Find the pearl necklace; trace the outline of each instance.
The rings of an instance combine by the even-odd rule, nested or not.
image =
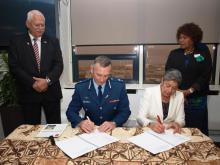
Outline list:
[[[184,55],[188,55],[193,53],[194,51],[194,49],[190,50],[188,50],[184,51]]]

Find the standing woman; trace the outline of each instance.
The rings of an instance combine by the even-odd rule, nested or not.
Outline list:
[[[199,128],[204,134],[208,135],[208,123],[207,100],[207,96],[209,89],[209,83],[211,75],[212,63],[210,52],[207,46],[201,42],[203,35],[201,28],[197,25],[193,23],[186,23],[178,28],[176,36],[178,42],[180,46],[180,48],[171,51],[169,55],[167,60],[165,70],[172,68],[178,69],[182,74],[182,82],[179,88],[183,93],[185,97],[185,104],[184,106],[186,127],[192,127]]]

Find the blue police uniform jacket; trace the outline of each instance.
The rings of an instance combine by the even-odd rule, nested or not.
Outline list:
[[[93,79],[88,79],[78,83],[75,86],[75,91],[72,97],[72,99],[68,107],[66,114],[68,119],[71,123],[72,127],[76,127],[82,120],[86,119],[79,116],[79,111],[83,108],[85,112],[85,117],[87,116],[97,125],[101,125],[105,121],[111,121],[115,122],[116,126],[122,126],[127,120],[131,113],[129,106],[129,102],[125,87],[125,83],[122,80],[113,78],[109,78],[106,83],[102,99],[100,103],[93,84]]]

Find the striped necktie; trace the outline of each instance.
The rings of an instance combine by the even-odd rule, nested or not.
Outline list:
[[[33,40],[34,42],[33,47],[36,61],[38,66],[38,70],[40,71],[40,61],[39,50],[37,42],[37,40],[35,37]]]

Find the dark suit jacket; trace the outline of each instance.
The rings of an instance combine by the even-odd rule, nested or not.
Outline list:
[[[11,40],[9,50],[9,67],[11,72],[15,77],[17,84],[18,101],[22,103],[23,102],[39,102],[43,100],[50,101],[56,101],[62,98],[62,94],[59,79],[61,74],[63,70],[63,62],[62,55],[58,39],[49,37],[45,35],[42,36],[41,41],[41,54],[40,73],[38,70],[33,48],[29,35],[27,34],[19,36]],[[33,77],[47,78],[46,76],[51,80],[51,84],[49,86],[47,91],[42,93],[36,92],[32,87],[34,82]]]
[[[173,68],[177,69],[181,72],[182,76],[182,82],[179,88],[183,90],[193,87],[196,91],[188,97],[200,96],[207,95],[207,94],[209,90],[209,83],[211,75],[212,65],[212,61],[209,49],[201,46],[195,48],[193,55],[184,55],[184,50],[180,48],[171,51],[169,55],[167,60],[165,69],[167,70]]]

